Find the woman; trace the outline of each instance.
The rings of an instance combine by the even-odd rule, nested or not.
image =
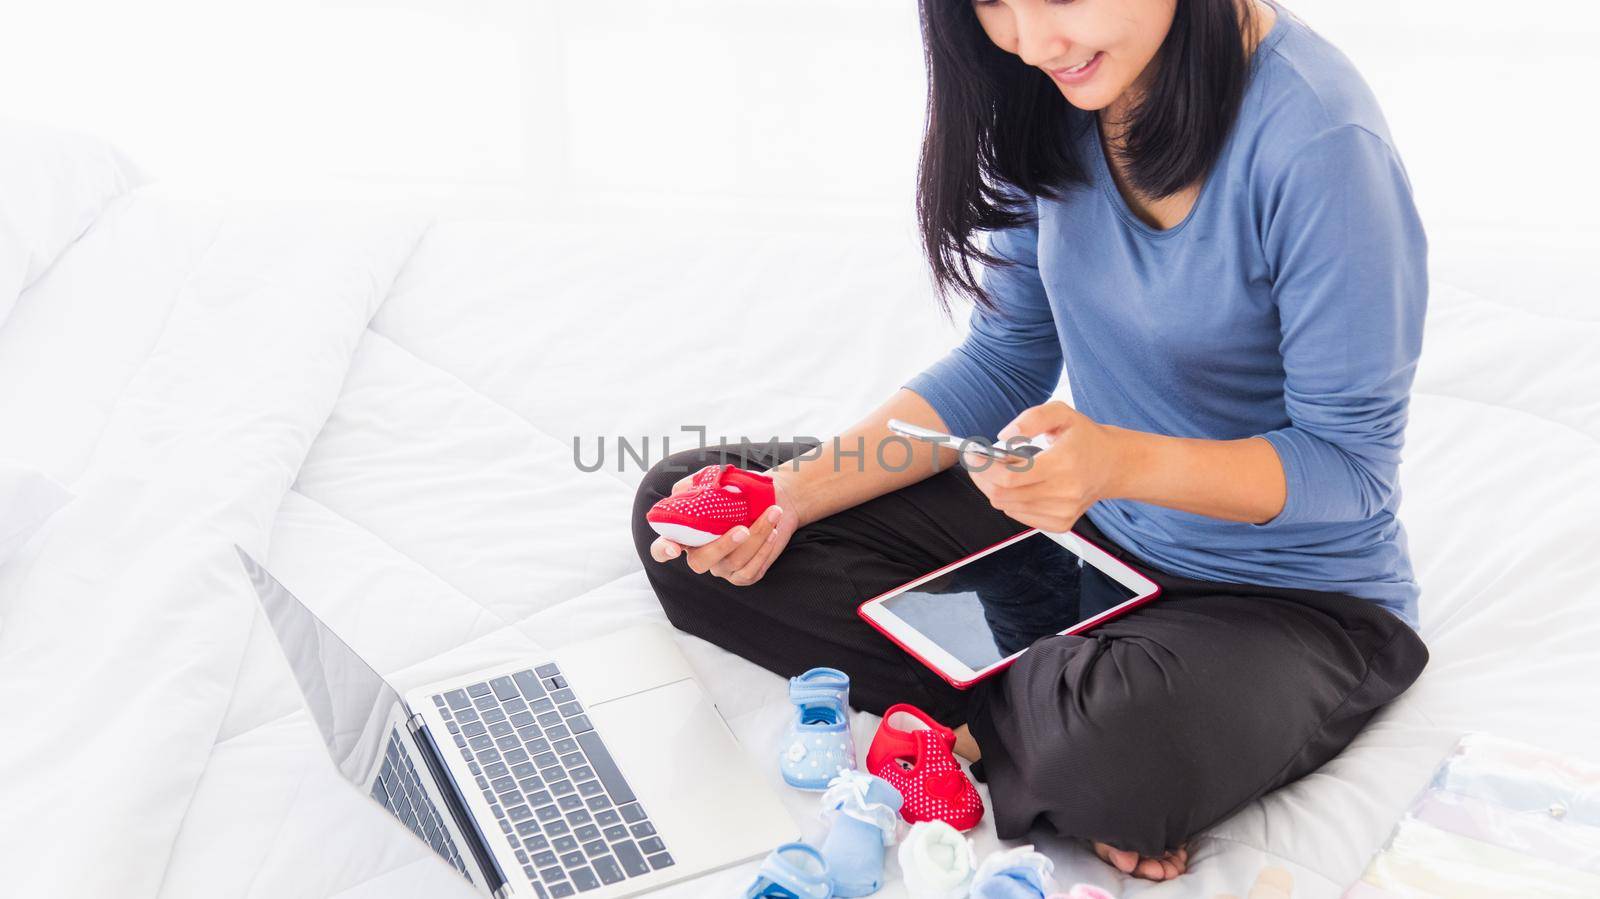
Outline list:
[[[829,445],[782,466],[807,447],[713,448],[672,456],[647,477],[636,502],[636,544],[671,621],[785,676],[823,664],[850,672],[859,707],[875,712],[904,700],[959,728],[961,754],[982,764],[1000,837],[1017,838],[1036,825],[1093,842],[1100,856],[1131,875],[1164,880],[1184,871],[1189,836],[1337,755],[1379,707],[1405,691],[1425,665],[1396,477],[1426,300],[1425,242],[1406,177],[1374,98],[1345,58],[1282,7],[1250,0],[922,0],[931,96],[917,202],[939,298],[953,291],[976,299],[967,340]],[[1163,598],[1083,636],[1039,638],[1006,674],[959,693],[857,620],[860,601],[1026,527],[1080,531],[1164,586]],[[723,461],[774,472],[779,506],[757,523],[695,550],[655,538],[642,513],[701,465]],[[1051,434],[1055,443],[1024,469],[959,460],[948,450],[920,446],[910,467],[890,469],[876,453],[890,418],[986,439]],[[1047,401],[1065,368],[1075,405]],[[989,233],[988,253],[974,247],[975,231]]]

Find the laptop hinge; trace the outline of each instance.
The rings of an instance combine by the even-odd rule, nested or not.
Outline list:
[[[436,784],[443,795],[450,812],[474,856],[480,869],[490,881],[487,885],[494,899],[503,899],[510,891],[509,883],[493,854],[483,833],[459,789],[420,714],[412,714],[406,721],[407,730],[413,737]]]

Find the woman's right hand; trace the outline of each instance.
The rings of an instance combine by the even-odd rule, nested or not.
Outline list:
[[[720,577],[735,585],[744,586],[758,582],[782,551],[800,524],[796,506],[780,472],[769,472],[774,480],[775,501],[751,527],[737,526],[711,542],[699,547],[687,547],[666,537],[658,537],[649,548],[654,561],[665,563],[684,555],[691,570]],[[689,488],[693,478],[692,473],[675,483],[670,493],[677,494]]]

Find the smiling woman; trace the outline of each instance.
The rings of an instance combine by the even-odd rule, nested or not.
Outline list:
[[[921,0],[928,79],[928,123],[919,170],[919,220],[936,287],[989,303],[973,275],[970,263],[996,264],[1000,261],[974,244],[975,233],[1014,226],[1024,219],[993,184],[1009,184],[1032,196],[1056,197],[1063,185],[1088,182],[1091,169],[1071,151],[1072,110],[1105,111],[1127,162],[1127,179],[1138,193],[1155,200],[1188,190],[1211,167],[1237,114],[1249,73],[1249,48],[1260,22],[1255,6],[1231,0],[1085,0],[1064,4],[1033,0]]]
[[[918,696],[933,719],[958,730],[957,751],[983,763],[998,837],[1021,839],[1036,827],[1091,841],[1104,859],[1132,875],[1164,880],[1186,870],[1188,840],[1253,800],[1320,767],[1420,674],[1429,652],[1416,631],[1418,589],[1399,517],[1398,469],[1427,300],[1427,245],[1408,180],[1374,96],[1345,56],[1277,3],[1252,0],[921,0],[929,95],[917,201],[925,248],[940,299],[963,293],[976,301],[966,339],[827,448],[757,456],[723,446],[672,459],[642,484],[636,541],[673,623],[787,675],[821,664],[849,672],[859,707],[875,712]],[[1081,533],[1164,587],[1161,598],[1080,635],[1017,633],[1026,650],[1006,672],[960,694],[863,628],[854,610],[872,596],[1015,534],[1023,526]],[[730,460],[772,471],[775,503],[762,519],[695,548],[655,538],[642,516],[686,470]],[[911,465],[894,470],[840,450],[864,440],[882,447],[890,418],[968,438],[1052,438],[1025,467],[969,462],[970,471],[944,470],[956,453],[919,447]],[[1070,584],[1055,583],[1039,607],[1072,603]],[[1065,373],[1074,404],[1049,401]]]

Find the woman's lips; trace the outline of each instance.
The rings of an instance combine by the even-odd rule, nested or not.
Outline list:
[[[1080,84],[1090,79],[1097,70],[1104,55],[1103,51],[1098,51],[1085,63],[1076,68],[1068,68],[1049,70],[1053,78],[1062,84],[1073,85]]]

